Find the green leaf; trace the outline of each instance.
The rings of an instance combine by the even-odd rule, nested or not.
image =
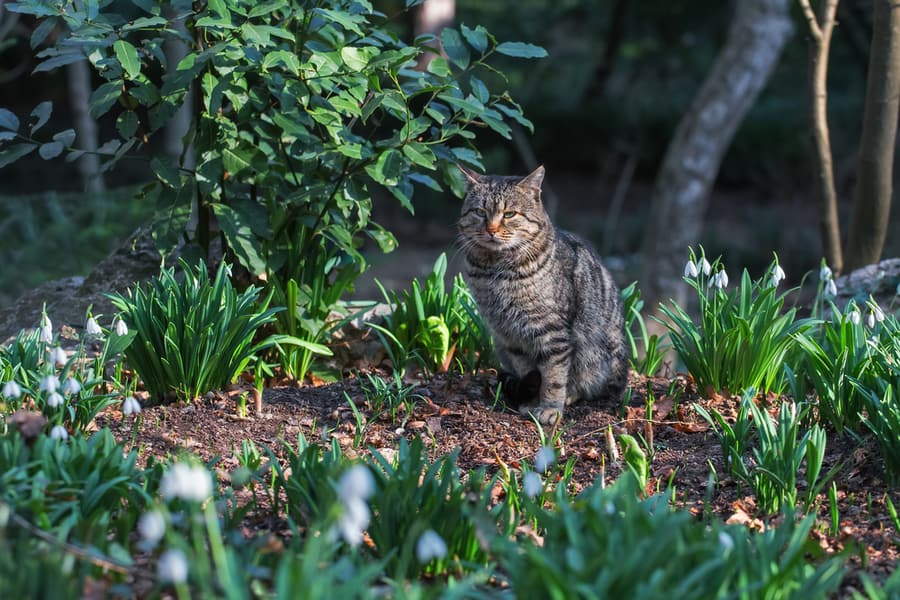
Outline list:
[[[12,112],[7,109],[0,108],[0,129],[16,132],[18,131],[20,124],[18,117]]]
[[[496,47],[496,51],[502,54],[513,57],[522,58],[542,58],[548,55],[547,51],[543,48],[533,44],[521,42],[503,42]]]
[[[402,147],[403,152],[410,161],[417,165],[430,169],[434,169],[436,159],[434,154],[428,146],[420,142],[410,142]]]
[[[32,49],[37,48],[57,26],[58,18],[44,18],[31,34],[30,43]]]
[[[259,238],[255,236],[250,226],[242,219],[243,215],[230,207],[215,202],[212,207],[229,247],[233,250],[243,266],[247,268],[252,274],[260,274],[266,272],[266,262],[262,252]]]
[[[364,69],[369,62],[377,53],[377,49],[370,47],[355,47],[347,46],[340,50],[341,57],[344,63],[353,71],[360,71]]]
[[[488,46],[488,33],[482,26],[478,26],[473,30],[463,24],[461,26],[462,35],[471,46],[483,54]]]
[[[222,155],[223,165],[226,171],[232,176],[238,176],[243,174],[248,171],[252,171],[259,172],[264,170],[266,166],[267,160],[265,156],[259,149],[255,148],[238,147],[234,149],[227,148],[222,150]]]
[[[462,69],[466,69],[470,61],[470,57],[469,52],[459,33],[454,29],[447,27],[441,32],[441,40],[442,46],[447,55],[452,62]]]
[[[151,168],[159,180],[168,187],[172,189],[180,189],[182,186],[180,172],[172,159],[166,156],[158,156],[151,159],[150,164]]]
[[[137,50],[129,41],[119,39],[113,45],[116,56],[123,68],[128,78],[133,79],[140,75],[141,65]]]
[[[77,51],[69,51],[51,56],[50,58],[38,64],[32,72],[35,73],[44,72],[63,66],[84,60],[86,60],[86,56],[82,52],[75,50]]]
[[[398,184],[403,162],[401,154],[397,150],[392,148],[382,153],[374,165],[368,165],[366,168],[367,173],[377,182],[388,187],[394,186]]]
[[[56,141],[43,144],[39,147],[39,154],[45,161],[59,156],[63,152],[64,148],[63,143]]]
[[[490,98],[490,93],[487,87],[480,79],[473,77],[470,78],[470,83],[472,94],[476,99],[483,103],[487,103]]]
[[[30,131],[32,135],[41,128],[49,119],[51,115],[53,107],[52,102],[48,101],[44,101],[39,104],[32,110],[31,115],[32,117],[36,117],[36,122],[31,126]]]
[[[0,151],[0,169],[12,163],[28,154],[38,147],[38,144],[28,143],[23,143],[10,146]]]
[[[129,138],[135,135],[138,125],[138,118],[136,113],[132,111],[123,111],[117,118],[116,123],[116,127],[120,135],[124,138]]]
[[[71,147],[76,137],[76,133],[74,129],[68,129],[57,133],[53,135],[52,139],[61,143],[66,147]]]
[[[427,67],[427,71],[441,77],[449,77],[452,73],[447,60],[442,57],[436,57],[430,61]]]
[[[98,88],[91,94],[90,105],[90,115],[96,119],[105,114],[106,114],[119,97],[121,93],[123,83],[120,79],[105,83]]]
[[[154,29],[162,27],[168,24],[168,20],[161,16],[156,16],[152,17],[142,17],[128,23],[121,27],[120,32],[126,32],[148,29]]]
[[[299,74],[300,64],[298,56],[292,52],[284,50],[279,50],[266,54],[262,62],[263,69],[268,69],[278,65],[282,65],[291,73],[295,76]]]

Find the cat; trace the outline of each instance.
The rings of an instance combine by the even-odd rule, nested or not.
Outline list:
[[[464,275],[492,336],[501,366],[501,383],[511,400],[522,402],[521,414],[531,413],[541,424],[555,424],[561,419],[565,406],[579,399],[605,399],[619,403],[627,385],[629,353],[626,344],[621,294],[612,277],[588,242],[571,233],[555,228],[543,206],[540,193],[545,171],[541,165],[528,176],[479,175],[460,166],[468,184],[458,225],[460,243],[465,259]]]

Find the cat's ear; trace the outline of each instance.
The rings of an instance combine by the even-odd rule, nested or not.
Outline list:
[[[540,191],[545,172],[544,166],[540,165],[533,172],[523,178],[518,184],[520,186],[527,187],[535,190]]]
[[[481,184],[483,181],[483,176],[464,167],[458,163],[456,164],[458,169],[462,172],[466,179],[468,185],[472,185]]]

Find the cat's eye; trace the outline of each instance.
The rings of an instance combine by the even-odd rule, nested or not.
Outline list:
[[[510,219],[514,217],[517,213],[514,211],[507,211],[503,213],[503,218],[506,219]]]
[[[487,215],[486,211],[482,208],[475,208],[471,210],[478,216],[483,218],[487,216]]]

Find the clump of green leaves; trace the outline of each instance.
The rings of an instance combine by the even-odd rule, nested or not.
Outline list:
[[[631,368],[642,375],[651,376],[655,375],[661,366],[668,346],[662,343],[658,335],[649,335],[641,311],[644,305],[637,282],[633,282],[621,290],[621,294],[624,306],[625,330],[631,354],[630,361]]]
[[[500,567],[516,596],[539,598],[634,598],[668,597],[705,599],[727,596],[754,598],[825,597],[836,590],[843,574],[838,557],[813,566],[805,558],[806,540],[814,520],[812,516],[798,522],[789,516],[780,527],[755,535],[743,527],[698,522],[687,512],[670,509],[668,495],[657,495],[641,501],[634,499],[641,488],[630,472],[626,472],[607,489],[595,484],[571,500],[559,487],[551,509],[532,504],[544,541],[540,547],[524,540],[503,539],[498,553]]]
[[[379,284],[382,294],[392,310],[384,318],[384,325],[371,324],[386,350],[394,368],[402,373],[410,361],[415,361],[428,372],[444,372],[455,366],[460,372],[469,372],[490,362],[492,355],[491,338],[465,282],[459,274],[454,278],[450,291],[446,290],[445,279],[447,264],[446,254],[441,253],[423,286],[417,279],[413,279],[410,290],[401,293],[388,292]]]
[[[226,273],[226,265],[222,262],[214,279],[210,279],[205,263],[193,269],[182,260],[183,277],[179,280],[173,268],[163,269],[158,277],[123,294],[109,294],[110,299],[121,312],[121,317],[136,335],[124,352],[125,359],[133,368],[155,400],[162,401],[174,395],[182,400],[192,400],[211,390],[226,386],[242,373],[261,350],[275,344],[307,344],[286,336],[274,336],[256,344],[254,339],[260,327],[273,321],[278,308],[269,308],[270,296],[259,302],[260,289],[252,286],[239,294],[233,287]]]
[[[673,346],[700,389],[739,391],[752,388],[762,393],[781,392],[786,384],[785,360],[793,355],[797,335],[806,331],[814,322],[809,319],[796,319],[796,308],[784,309],[786,292],[779,294],[773,276],[779,265],[774,261],[763,278],[753,282],[745,268],[736,290],[727,291],[728,279],[721,261],[717,259],[710,265],[703,254],[697,260],[692,249],[689,263],[694,269],[686,269],[685,281],[696,291],[700,313],[699,323],[683,308],[675,303],[660,307],[667,319],[663,322],[669,330]]]

